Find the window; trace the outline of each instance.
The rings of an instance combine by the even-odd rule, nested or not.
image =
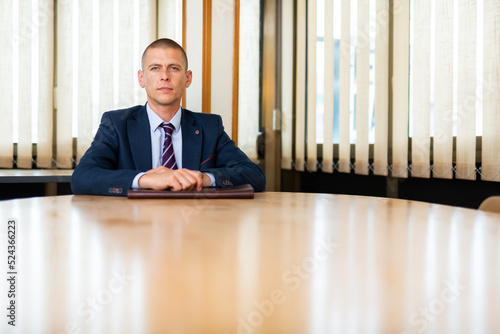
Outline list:
[[[292,1],[283,5],[283,20],[282,35],[289,31],[295,16],[296,39],[283,44],[282,72],[287,73],[295,61],[295,78],[282,79],[283,83],[293,79],[297,88],[294,93],[288,86],[283,85],[283,112],[285,121],[282,132],[283,140],[283,168],[291,168],[293,162],[297,170],[303,170],[307,164],[308,171],[314,171],[319,166],[325,171],[331,172],[335,168],[348,173],[353,166],[360,173],[366,174],[371,169],[385,175],[387,171],[387,145],[381,147],[388,139],[388,54],[389,0],[336,1],[314,0],[298,0],[295,7]],[[369,145],[376,142],[375,167],[369,161]],[[322,143],[322,161],[317,160],[316,143]],[[333,161],[334,143],[338,145],[337,163]],[[295,110],[292,111],[290,99],[295,95]],[[292,129],[289,123],[290,119],[295,119],[296,128]],[[351,144],[355,145],[355,158],[351,156]],[[350,164],[352,157],[356,160],[355,165]],[[296,152],[291,152],[294,145]]]
[[[206,16],[212,15],[217,19],[211,20],[214,30],[225,32],[212,41],[212,63],[206,65],[219,75],[209,84],[224,82],[212,94],[212,109],[223,117],[227,132],[231,135],[232,126],[239,130],[244,150],[256,160],[256,145],[259,111],[259,82],[254,80],[260,69],[259,56],[260,0],[242,2],[241,36],[235,34],[236,1],[131,0],[127,2],[117,0],[102,1],[42,0],[13,1],[0,1],[0,14],[2,18],[0,68],[6,80],[0,81],[0,96],[3,102],[0,112],[0,168],[54,168],[73,168],[90,145],[96,132],[103,112],[145,103],[146,95],[137,82],[137,71],[140,67],[142,53],[146,46],[158,37],[168,37],[185,46],[196,81],[188,90],[185,101],[187,109],[202,111],[202,71],[203,37],[207,37],[203,25]],[[238,91],[232,87],[233,65],[237,63],[233,52],[226,52],[236,44],[241,39],[242,52],[251,51],[240,56],[241,79],[240,87],[252,91],[252,104],[247,104],[242,97],[243,126],[233,125],[233,115],[238,109],[232,110],[230,97],[238,96]],[[211,9],[204,11],[204,3],[209,4]],[[190,18],[182,23],[183,17]]]
[[[497,152],[500,145],[500,119],[499,70],[500,46],[499,35],[500,3],[491,0],[439,1],[340,0],[331,2],[322,0],[297,0],[283,5],[282,11],[283,33],[282,72],[296,73],[286,78],[295,84],[283,84],[282,168],[315,171],[318,167],[327,172],[335,170],[365,174],[371,171],[378,175],[390,174],[395,177],[426,177],[474,179],[479,173],[483,180],[500,181],[500,158]],[[296,32],[296,40],[287,40],[284,33],[294,27]],[[476,138],[481,135],[480,157],[476,155]],[[389,103],[389,86],[392,94],[391,109]],[[389,41],[389,27],[393,38]]]

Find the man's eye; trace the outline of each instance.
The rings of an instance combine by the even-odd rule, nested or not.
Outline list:
[[[152,67],[151,70],[156,71],[154,70],[158,70],[158,67]]]
[[[170,70],[177,71],[179,70],[179,68],[174,66],[170,68],[172,69]]]

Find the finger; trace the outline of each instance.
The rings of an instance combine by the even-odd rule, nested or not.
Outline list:
[[[169,183],[170,183],[169,189],[172,191],[179,191],[183,190],[183,188],[182,184],[176,177],[172,177]]]
[[[199,191],[202,189],[203,185],[203,181],[201,175],[202,174],[198,171],[195,171],[187,169],[183,169],[183,171],[189,175],[190,179],[194,178],[194,182],[196,183],[193,187],[193,189],[197,189]]]
[[[167,180],[168,188],[169,189],[173,191],[179,191],[184,190],[185,184],[189,183],[187,181],[180,172],[179,170],[175,170],[172,174],[168,176]]]
[[[191,176],[194,177],[196,183],[193,185],[193,189],[195,189],[198,191],[200,191],[202,189],[203,185],[203,180],[201,172],[197,171],[193,171],[191,170],[189,171]]]
[[[176,175],[176,177],[179,182],[182,186],[183,191],[184,190],[192,190],[196,188],[197,186],[197,182],[196,178],[192,174],[185,171],[179,171]]]

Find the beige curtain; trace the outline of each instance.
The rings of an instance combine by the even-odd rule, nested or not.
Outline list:
[[[460,37],[458,41],[458,73],[457,88],[458,92],[457,97],[457,117],[456,156],[456,177],[460,179],[474,180],[476,177],[475,169],[476,157],[476,87],[477,43],[476,39],[477,29],[477,5],[475,1],[460,1],[458,10],[459,12],[459,28],[458,33]]]
[[[341,26],[340,47],[339,92],[339,171],[347,173],[351,171],[350,164],[350,81],[351,83],[350,68],[351,40],[351,15],[350,0],[341,0]],[[330,146],[329,143],[324,146]]]
[[[72,168],[74,124],[77,124],[76,156],[78,161],[90,145],[100,120],[102,113],[106,111],[146,103],[145,92],[137,85],[137,71],[140,67],[140,59],[144,48],[156,38],[156,1],[150,0],[127,0],[129,1],[111,2],[81,1],[77,2],[59,2],[57,40],[58,44],[57,65],[57,153],[56,160],[58,168]]]
[[[375,85],[376,89],[374,122],[376,126],[375,132],[374,155],[374,162],[373,171],[375,175],[388,175],[388,143],[389,125],[388,121],[389,115],[389,31],[389,1],[376,1],[377,21],[376,31],[375,48]]]
[[[203,4],[201,0],[186,0],[185,3],[186,7],[186,11],[190,15],[187,17],[185,37],[186,42],[185,49],[189,59],[189,66],[193,73],[193,80],[190,87],[186,91],[186,107],[192,111],[201,112],[202,110],[202,103],[203,61],[203,29],[199,27],[203,21]]]
[[[483,125],[482,148],[482,180],[500,181],[500,156],[499,152],[500,144],[500,66],[499,62],[500,58],[500,3],[496,0],[484,0],[484,65],[482,89],[483,107]]]
[[[140,51],[156,37],[156,0],[133,0],[116,2],[31,0],[11,1],[1,1],[0,12],[3,22],[0,32],[0,42],[2,46],[0,65],[6,80],[2,80],[0,89],[3,105],[0,114],[2,121],[0,127],[0,168],[12,168],[14,153],[13,139],[17,144],[17,168],[31,168],[34,153],[38,168],[52,168],[54,156],[57,168],[71,168],[73,164],[73,137],[77,131],[76,154],[78,160],[89,146],[103,111],[145,102],[145,95],[137,85],[136,73],[140,63]],[[57,63],[54,69],[55,46],[54,39],[54,4],[57,4]],[[58,111],[54,124],[54,109]],[[54,143],[54,125],[57,129]],[[34,142],[37,150],[32,150]]]
[[[294,165],[296,170],[316,171],[318,163],[317,152],[317,120],[320,109],[317,105],[318,96],[317,87],[317,72],[320,65],[324,70],[324,107],[321,121],[324,138],[322,168],[323,172],[334,172],[333,123],[339,123],[338,171],[351,172],[351,159],[355,159],[355,173],[368,174],[371,167],[379,175],[387,175],[388,147],[388,85],[389,35],[389,0],[378,0],[376,10],[370,13],[370,0],[357,0],[357,27],[352,27],[351,17],[354,1],[342,0],[337,8],[332,1],[323,1],[318,9],[320,1],[296,0],[296,15],[294,15],[294,2],[282,2],[282,106],[283,113],[282,126],[282,169],[291,169]],[[371,113],[369,100],[370,72],[370,18],[376,16],[376,29],[375,66],[377,73],[375,81],[375,132],[376,142],[375,147],[374,167],[369,164],[369,132]],[[324,15],[324,64],[317,64],[317,29],[318,15]],[[351,117],[351,82],[356,82],[356,118]],[[334,86],[338,84],[339,94],[339,118],[334,120]],[[354,121],[356,125],[355,155],[351,156],[351,125]],[[335,54],[334,32],[336,26],[341,27],[335,34],[340,35],[340,54]],[[339,83],[334,82],[335,56],[339,57]],[[351,72],[351,53],[355,51],[356,63],[356,77]],[[296,17],[296,40],[290,39],[294,17]],[[295,109],[292,111],[292,100],[295,99]],[[340,22],[336,24],[334,17],[339,17]],[[335,15],[334,10],[340,10],[340,15]],[[295,72],[292,66],[295,58]],[[292,50],[297,50],[294,58]],[[291,90],[295,83],[295,93]],[[295,118],[295,128],[291,127]],[[292,155],[293,145],[295,149]]]
[[[324,16],[325,18],[324,22],[325,27],[324,38],[324,57],[325,61],[324,68],[324,92],[334,92],[334,72],[335,68],[334,61],[334,38],[333,31],[334,27],[333,23],[334,17],[333,15],[334,7],[333,1],[326,1],[325,4]],[[334,94],[324,94],[324,125],[323,129],[324,133],[324,143],[333,143],[333,127],[332,125],[334,121]],[[333,151],[329,145],[323,145],[323,171],[331,173],[333,172]]]
[[[414,1],[414,18],[413,22],[414,42],[412,49],[413,67],[413,95],[412,114],[413,118],[412,127],[413,132],[412,143],[412,177],[430,177],[430,126],[431,90],[430,86],[431,80],[431,71],[430,67],[431,63],[431,1]]]
[[[212,1],[212,36],[211,75],[211,112],[221,115],[224,121],[224,126],[227,133],[231,136],[232,130],[232,119],[233,71],[234,41],[234,0],[229,5],[218,1]]]
[[[17,141],[17,165],[21,168],[31,168],[33,154],[37,154],[37,167],[44,168],[51,167],[52,157],[52,137],[53,100],[52,91],[54,77],[53,68],[53,1],[47,0],[40,0],[34,4],[31,0],[12,1],[8,0],[0,2],[0,15],[2,19],[2,25],[0,29],[0,43],[2,50],[0,57],[0,67],[3,78],[0,82],[0,97],[2,101],[0,129],[0,168],[9,168],[13,166],[14,151],[13,140]],[[37,143],[37,151],[33,152],[33,143]],[[14,128],[14,120],[17,124]]]
[[[306,113],[306,0],[297,0],[297,20],[296,24],[297,28],[296,46],[297,50],[296,55],[296,73],[295,112],[296,116],[295,139],[295,168],[300,171],[304,171],[305,167],[305,135]]]
[[[409,0],[400,0],[394,2],[394,7],[393,16],[394,24],[392,45],[393,53],[393,76],[391,79],[392,93],[392,112],[392,176],[405,178],[408,174],[408,141],[409,99],[409,48],[410,26],[410,7]]]
[[[454,108],[453,101],[453,76],[454,72],[453,63],[453,58],[448,55],[453,55],[453,24],[454,0],[445,0],[436,2],[435,9],[436,13],[435,48],[436,55],[435,66],[435,100],[434,107],[433,174],[435,177],[451,179],[453,176],[453,168],[452,164],[453,160],[453,112]]]
[[[238,124],[238,145],[247,155],[252,161],[257,161],[256,135],[259,130],[259,91],[260,87],[259,83],[260,55],[259,48],[255,46],[260,44],[260,0],[255,0],[249,1],[240,1],[239,58]]]
[[[72,168],[73,147],[72,138],[73,115],[74,99],[73,93],[76,80],[75,76],[77,72],[78,66],[74,66],[75,53],[73,44],[78,42],[72,38],[79,36],[73,31],[76,27],[73,24],[73,13],[77,11],[73,7],[77,4],[74,2],[59,3],[57,8],[58,16],[57,27],[57,43],[58,47],[57,60],[56,106],[57,110],[57,136],[56,167],[61,168]]]
[[[0,110],[0,116],[2,120],[0,123],[0,167],[5,168],[10,168],[13,164],[13,146],[12,142],[13,138],[13,129],[12,127],[13,121],[13,51],[14,47],[12,39],[13,33],[13,3],[15,0],[5,1],[0,2],[0,16],[3,23],[0,27],[0,45],[2,45],[2,53],[0,53],[0,70],[5,79],[0,81],[0,99],[2,102],[2,107]]]
[[[307,107],[307,123],[307,136],[306,140],[307,144],[307,158],[306,162],[308,171],[316,171],[317,157],[316,130],[316,103],[317,97],[316,76],[317,36],[317,24],[316,20],[317,12],[317,4],[316,0],[307,0],[307,60],[306,64],[307,70],[307,95],[306,99]]]
[[[34,55],[34,36],[28,33],[23,32],[24,28],[22,21],[17,21],[22,23],[17,27],[19,33],[24,35],[17,40],[17,51],[17,71],[18,75],[16,84],[14,102],[18,109],[18,125],[17,129],[18,137],[17,164],[22,168],[31,168],[32,152],[32,103],[34,102],[32,98],[27,98],[26,94],[32,90],[38,88],[32,79],[31,74],[34,69],[32,59]],[[17,2],[17,11],[14,15],[22,19],[33,20],[32,2],[27,0]],[[30,80],[25,80],[22,78],[30,78]]]
[[[3,103],[0,113],[0,168],[12,168],[17,153],[17,168],[31,168],[34,155],[38,168],[71,168],[81,157],[90,145],[96,132],[103,112],[145,103],[146,95],[136,81],[144,48],[157,37],[168,37],[185,44],[190,61],[190,68],[194,73],[194,81],[186,95],[186,107],[195,111],[202,111],[202,96],[203,0],[141,0],[99,1],[7,0],[0,3],[0,15],[3,21],[0,31],[2,50],[0,57],[0,68],[5,79],[0,82],[0,93]],[[231,135],[233,113],[239,112],[237,127],[241,147],[253,160],[257,160],[256,140],[259,127],[260,0],[242,1],[240,15],[237,21],[234,1],[211,1],[212,29],[212,53],[210,66],[213,74],[211,85],[218,88],[211,90],[211,110],[222,115],[227,133]],[[240,22],[239,53],[234,50],[234,22]],[[233,73],[239,73],[238,84],[233,86]],[[237,110],[233,110],[232,98],[238,98]],[[229,64],[239,64],[239,70],[235,72]],[[53,21],[57,9],[57,22]],[[233,58],[239,54],[239,62]]]
[[[369,20],[369,0],[357,0],[357,21],[356,64],[356,84],[357,88],[356,101],[356,134],[355,157],[355,170],[357,174],[368,174],[369,170],[369,140],[368,136],[369,132],[369,75],[370,65],[369,61],[370,51]]]
[[[281,89],[282,103],[281,107],[282,117],[281,131],[282,135],[282,148],[281,169],[292,169],[293,157],[293,109],[293,71],[288,70],[293,68],[293,64],[294,56],[293,52],[294,42],[292,32],[294,28],[294,7],[287,1],[281,1],[282,22],[281,26],[282,46],[282,64],[281,79],[282,85]]]
[[[316,106],[316,74],[318,66],[323,65],[325,92],[323,122],[324,132],[322,168],[323,172],[350,172],[354,162],[355,173],[364,174],[389,175],[405,178],[410,171],[412,177],[456,178],[473,180],[479,172],[483,180],[500,181],[500,131],[500,100],[498,79],[500,75],[500,2],[491,0],[446,0],[440,1],[376,0],[374,11],[370,0],[355,0],[324,1],[324,8],[316,9],[317,1],[296,0],[296,15],[293,2],[282,3],[283,40],[282,59],[283,157],[282,168],[302,170],[314,171],[317,163],[315,119],[322,110]],[[373,153],[369,144],[370,114],[370,70],[373,53],[367,45],[367,36],[373,33],[375,28],[374,43],[375,72],[374,133]],[[332,31],[340,36],[339,73],[339,116],[336,120],[333,113],[334,97],[331,93],[337,85],[333,75],[335,54]],[[316,64],[316,27],[318,15],[325,15],[324,64]],[[332,129],[335,123],[339,126],[338,156],[334,157]],[[293,25],[294,17],[297,32],[295,41],[286,36]],[[480,138],[481,156],[476,155],[476,139]],[[355,56],[355,75],[353,75],[352,52]],[[389,101],[389,88],[392,92],[391,111]],[[294,94],[295,107],[292,111],[291,98]],[[392,26],[392,40],[389,40],[389,26]],[[375,27],[368,22],[375,16]],[[481,162],[481,169],[476,169],[476,162]],[[290,126],[295,117],[295,130]],[[294,59],[289,53],[297,50]],[[392,63],[388,63],[390,48]],[[355,102],[355,117],[351,116]],[[335,27],[340,27],[341,32],[335,32]],[[295,73],[292,66],[295,58]]]

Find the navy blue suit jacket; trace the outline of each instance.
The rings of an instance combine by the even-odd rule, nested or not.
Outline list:
[[[90,147],[84,155],[75,169],[71,179],[71,186],[74,194],[111,195],[120,195],[125,196],[131,187],[135,176],[152,168],[152,156],[150,126],[145,106],[136,106],[128,109],[110,111],[103,114],[100,126]],[[221,116],[213,114],[194,113],[183,108],[181,117],[182,139],[182,164],[183,168],[213,173],[217,186],[222,187],[251,184],[255,191],[263,191],[265,187],[265,177],[262,169],[250,160],[235,144],[224,131]]]

